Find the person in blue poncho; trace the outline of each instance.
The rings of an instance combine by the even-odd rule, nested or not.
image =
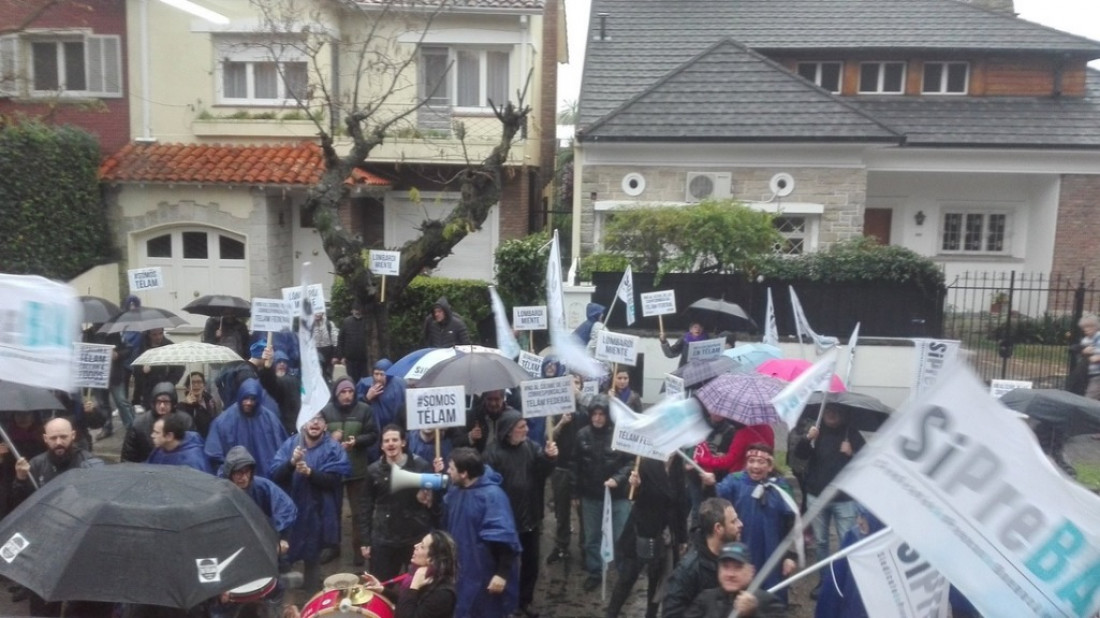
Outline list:
[[[158,419],[154,422],[151,434],[154,448],[146,463],[155,464],[188,466],[200,471],[213,474],[213,470],[203,450],[204,443],[198,432],[188,431],[190,419],[184,412],[173,412]]]
[[[868,614],[863,604],[859,590],[846,558],[842,558],[834,561],[822,571],[821,586],[814,614],[815,618],[867,618]],[[857,524],[842,537],[840,544],[841,549],[848,547],[882,529],[885,525],[864,507],[857,506]]]
[[[764,443],[755,443],[748,446],[746,453],[746,470],[728,475],[716,488],[717,496],[729,500],[744,524],[740,539],[750,547],[752,562],[756,569],[760,570],[794,526],[796,505],[790,497],[791,489],[784,479],[774,474],[774,450]],[[789,553],[779,567],[767,575],[761,587],[766,590],[796,570],[795,554]],[[787,601],[787,592],[786,588],[775,595],[785,605]],[[786,498],[780,493],[787,493]]]
[[[407,425],[404,412],[406,384],[403,378],[387,375],[386,371],[394,364],[388,359],[384,358],[374,364],[371,376],[362,378],[356,385],[356,397],[368,404],[371,408],[378,431],[390,424],[396,424],[403,428]],[[380,444],[376,443],[369,448],[368,457],[371,462],[377,461],[381,455]],[[428,457],[426,461],[432,461],[433,457]]]
[[[469,446],[453,449],[447,471],[452,483],[444,498],[444,526],[461,549],[458,559],[457,605],[454,614],[455,618],[506,618],[518,607],[518,558],[521,548],[509,500],[501,487],[501,475],[484,464],[477,451]],[[442,470],[442,461],[436,459],[436,470]]]
[[[275,453],[287,438],[286,432],[276,412],[265,407],[265,394],[257,379],[249,378],[242,383],[238,389],[236,403],[229,407],[212,422],[206,441],[204,451],[214,465],[219,467],[225,460],[226,454],[233,446],[244,445],[257,461],[256,474],[266,477]]]
[[[321,552],[324,547],[339,546],[343,481],[352,471],[343,445],[329,437],[325,420],[321,414],[317,414],[306,423],[298,434],[285,440],[277,452],[268,470],[269,477],[287,491],[298,509],[298,515],[290,533],[290,548],[287,554],[287,562],[303,561],[303,588],[309,595],[318,592],[322,585],[320,565]]]
[[[600,322],[606,309],[603,305],[591,302],[586,305],[585,314],[587,319],[579,325],[572,333],[583,345],[587,346],[590,342],[593,332],[593,328],[595,324]]]

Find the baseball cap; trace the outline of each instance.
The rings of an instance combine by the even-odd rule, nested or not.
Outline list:
[[[723,545],[718,555],[718,561],[732,560],[742,564],[746,564],[751,562],[748,549],[745,544],[738,542],[731,542]]]

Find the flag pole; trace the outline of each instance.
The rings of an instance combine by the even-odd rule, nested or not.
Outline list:
[[[806,568],[768,589],[767,592],[774,593],[790,586],[802,579],[830,565],[837,560],[844,558],[858,550],[880,539],[892,531],[891,527],[886,527],[845,548]]]
[[[642,456],[636,456],[633,468],[632,473],[636,474],[639,473]],[[635,486],[631,485],[629,490],[628,499],[632,501],[634,500],[635,490]]]

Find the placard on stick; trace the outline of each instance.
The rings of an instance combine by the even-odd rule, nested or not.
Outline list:
[[[718,357],[723,353],[725,342],[725,338],[716,338],[706,340],[691,342],[688,343],[688,361],[703,361],[713,359]]]
[[[308,285],[308,290],[311,307],[314,313],[325,311],[325,302],[323,285],[319,283]],[[281,289],[283,300],[291,302],[294,309],[295,314],[297,314],[302,300],[302,286],[288,287]]]
[[[297,313],[297,305],[289,301],[280,299],[254,298],[251,301],[251,313],[250,326],[254,332],[277,332],[285,330],[291,330],[293,326],[293,318]]]
[[[108,345],[85,343],[74,343],[74,355],[73,386],[83,388],[109,388],[109,380],[114,346]]]
[[[380,301],[384,302],[385,298],[386,276],[398,276],[400,273],[400,252],[396,251],[371,250],[370,254],[371,264],[371,270],[374,274],[381,275],[382,282],[381,286]]]
[[[447,386],[446,387],[414,388],[406,390],[406,405],[408,429],[440,429],[466,425],[466,415],[465,386]]]
[[[567,414],[575,412],[575,402],[571,376],[524,381],[520,383],[522,412],[525,418],[542,417],[560,414]]]
[[[667,373],[664,380],[664,394],[665,398],[686,399],[686,391],[684,379]]]
[[[595,359],[603,361],[634,366],[636,362],[639,344],[639,337],[612,332],[605,329],[598,332],[595,354]]]
[[[643,318],[676,313],[675,290],[664,290],[645,293],[640,294]]]
[[[541,373],[543,358],[535,354],[521,350],[519,355],[518,364],[530,375],[534,378],[542,378]]]
[[[547,308],[544,304],[540,306],[521,306],[513,307],[513,319],[512,324],[514,329],[518,331],[548,330],[548,319]]]
[[[131,292],[137,292],[160,288],[164,286],[163,276],[161,267],[147,267],[149,268],[131,269],[127,270],[129,282]]]

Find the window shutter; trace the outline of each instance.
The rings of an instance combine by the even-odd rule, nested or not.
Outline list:
[[[120,40],[118,36],[110,35],[99,36],[90,34],[85,40],[86,52],[88,90],[90,94],[106,97],[120,97],[122,93],[122,78]]]
[[[0,36],[0,95],[18,96],[18,76],[19,64],[18,60],[19,40],[17,36]]]

